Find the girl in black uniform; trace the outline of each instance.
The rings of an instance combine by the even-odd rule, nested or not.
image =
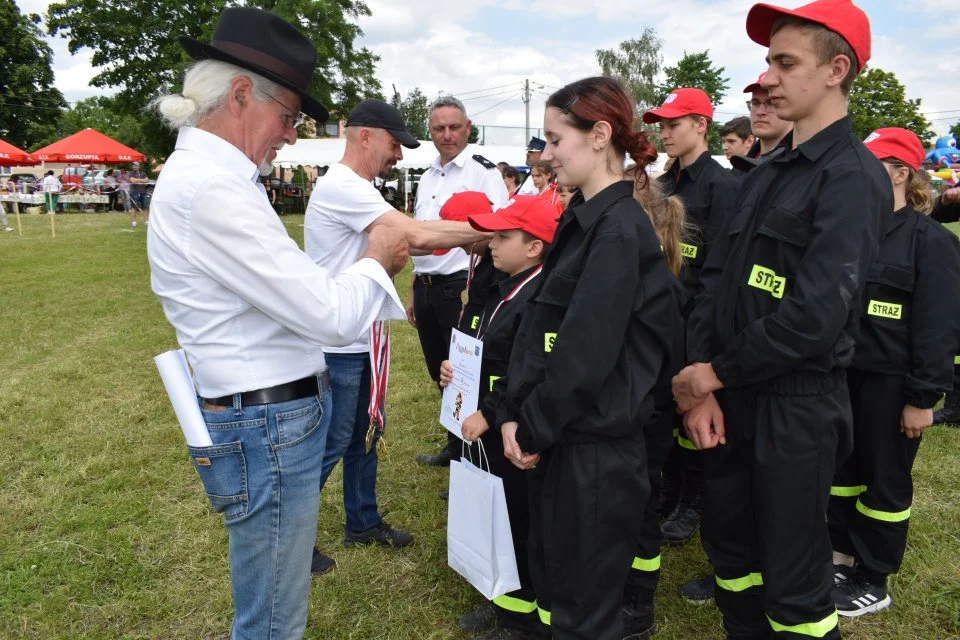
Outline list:
[[[480,640],[532,640],[546,633],[536,614],[536,602],[527,559],[528,515],[527,477],[504,457],[501,434],[490,426],[496,426],[496,416],[506,385],[507,368],[517,329],[529,301],[536,291],[546,249],[552,240],[557,224],[556,208],[552,203],[538,196],[515,196],[506,206],[493,213],[470,216],[469,223],[479,230],[495,232],[489,248],[489,261],[501,276],[488,283],[476,316],[471,312],[465,330],[483,342],[478,411],[465,419],[462,426],[463,439],[471,443],[471,460],[479,460],[481,455],[475,442],[481,439],[491,473],[502,478],[521,587],[493,600],[495,628],[479,636]],[[461,619],[461,626],[469,631],[482,631],[490,619],[483,605]],[[449,384],[454,372],[448,360],[440,368],[441,386]],[[471,286],[471,298],[477,293]]]
[[[681,326],[680,311],[671,286],[673,280],[648,217],[633,195],[647,183],[645,169],[658,155],[644,132],[633,132],[634,106],[619,82],[608,78],[589,78],[566,86],[547,99],[545,115],[546,148],[542,157],[553,164],[561,184],[579,187],[560,222],[541,274],[541,288],[524,314],[510,359],[505,400],[498,415],[506,457],[518,468],[529,470],[530,512],[530,566],[540,614],[558,640],[622,640],[623,626],[620,612],[626,580],[640,535],[643,507],[650,492],[642,426],[650,423],[655,411],[654,390],[670,360],[676,331]],[[626,153],[638,164],[637,181],[623,180]]]
[[[933,405],[951,388],[953,355],[958,352],[957,338],[960,333],[960,244],[954,235],[927,217],[933,206],[929,182],[920,168],[925,152],[915,133],[890,127],[873,132],[864,143],[883,162],[894,186],[894,211],[881,235],[878,257],[870,269],[861,309],[860,331],[852,367],[848,374],[854,422],[854,452],[838,470],[832,487],[828,518],[836,568],[834,598],[839,615],[853,617],[883,609],[891,604],[886,578],[899,569],[905,549],[913,492],[911,471],[923,432],[933,423]]]

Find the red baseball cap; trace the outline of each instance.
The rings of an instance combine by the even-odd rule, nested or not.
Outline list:
[[[871,36],[869,19],[865,13],[850,0],[817,0],[793,10],[762,3],[754,5],[748,13],[746,25],[748,36],[757,43],[764,46],[770,45],[772,27],[777,20],[783,17],[791,16],[821,25],[843,37],[852,48],[857,58],[858,73],[862,70],[871,56]]]
[[[512,198],[501,208],[491,213],[485,214],[471,215],[468,221],[477,230],[487,232],[512,230],[517,229],[523,230],[548,244],[552,242],[558,223],[558,215],[556,207],[549,199],[531,195],[520,195]]]
[[[864,141],[865,146],[879,159],[893,158],[919,171],[926,154],[922,144],[917,135],[908,130],[900,128],[881,128],[870,134]]]
[[[663,119],[670,119],[690,115],[701,115],[712,120],[714,116],[714,109],[709,97],[704,91],[694,88],[679,88],[669,94],[660,108],[645,112],[642,118],[645,123],[650,124],[659,122]]]
[[[755,82],[747,86],[743,91],[743,93],[751,93],[758,90],[764,88],[760,85],[768,72],[764,71],[759,76]]]
[[[448,198],[439,211],[440,220],[463,222],[467,222],[470,215],[488,213],[492,211],[492,205],[485,192],[473,191],[456,192]],[[433,255],[444,255],[448,253],[449,249],[433,250]]]

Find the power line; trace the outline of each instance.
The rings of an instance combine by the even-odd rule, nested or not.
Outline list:
[[[492,90],[499,89],[516,85],[516,82],[512,83],[481,89],[451,93],[451,95],[456,96],[467,95],[475,93],[481,93]]]
[[[513,93],[517,90],[515,87],[505,91],[473,97],[462,99],[464,100],[460,100],[465,103],[469,102],[473,102],[487,100],[501,96]]]
[[[518,97],[521,93],[517,93],[499,102],[492,106],[473,114],[473,118],[480,114],[487,112],[498,107],[512,99]]]

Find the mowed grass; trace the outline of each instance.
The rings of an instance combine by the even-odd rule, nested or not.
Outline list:
[[[0,639],[225,638],[232,614],[225,533],[218,516],[210,512],[152,359],[177,344],[150,289],[143,225],[132,231],[127,216],[110,214],[57,215],[57,238],[52,240],[47,216],[23,216],[24,235],[0,234],[0,610]],[[340,565],[334,573],[313,580],[307,639],[460,639],[456,618],[482,601],[478,594],[446,566],[445,506],[436,493],[446,485],[446,470],[427,469],[412,461],[416,452],[436,450],[445,434],[436,423],[438,396],[426,373],[415,332],[404,323],[395,322],[387,453],[379,465],[380,509],[390,524],[413,532],[417,542],[404,551],[342,547],[342,492],[337,471],[322,496],[318,542]],[[883,613],[841,623],[845,637],[860,639],[939,639],[960,637],[956,622],[960,597],[960,431],[937,426],[925,438],[915,470],[916,490],[909,547],[902,572],[891,580],[894,606]],[[697,541],[681,549],[665,548],[657,612],[661,639],[722,638],[717,610],[684,604],[676,594],[677,586],[709,569]],[[290,235],[302,242],[302,216],[283,218]],[[406,296],[409,274],[397,278],[402,297]]]

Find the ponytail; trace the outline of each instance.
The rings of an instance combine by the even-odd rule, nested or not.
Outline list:
[[[922,170],[918,171],[909,166],[909,177],[906,186],[906,193],[905,197],[908,204],[916,211],[924,215],[929,215],[933,210],[935,202],[933,198],[931,181],[927,172]]]

